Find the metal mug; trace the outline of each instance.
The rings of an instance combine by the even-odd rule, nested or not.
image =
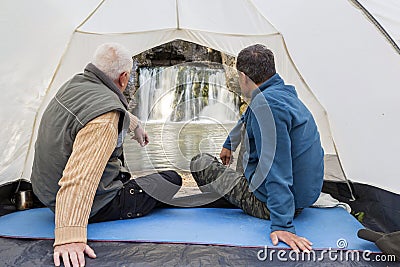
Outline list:
[[[34,203],[33,202],[33,194],[32,190],[27,190],[25,191],[20,191],[16,193],[15,198],[15,205],[17,210],[24,210],[28,209],[33,208]]]

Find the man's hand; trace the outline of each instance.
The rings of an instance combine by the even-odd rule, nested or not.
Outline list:
[[[65,267],[70,267],[72,262],[72,267],[78,267],[85,266],[85,257],[84,252],[91,258],[96,258],[95,251],[85,243],[70,243],[68,244],[60,245],[54,247],[54,252],[53,257],[55,266],[60,266],[60,257],[62,257],[63,261]]]
[[[139,125],[134,131],[134,137],[132,139],[136,140],[140,145],[142,147],[146,146],[149,142],[149,138],[147,134],[142,127],[142,126]]]
[[[311,248],[312,243],[304,237],[300,237],[290,232],[286,231],[275,231],[270,234],[271,241],[275,246],[281,241],[285,243],[291,247],[294,251],[299,252],[301,251],[308,252],[313,249]]]
[[[232,157],[232,151],[228,149],[224,148],[222,148],[220,155],[220,159],[221,159],[223,164],[225,165],[229,165],[231,163]]]

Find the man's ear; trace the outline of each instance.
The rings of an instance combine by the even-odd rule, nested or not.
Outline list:
[[[120,86],[124,87],[128,81],[129,77],[128,76],[128,72],[124,72],[120,74],[118,81]]]

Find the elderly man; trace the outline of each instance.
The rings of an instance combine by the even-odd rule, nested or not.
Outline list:
[[[126,89],[132,67],[132,58],[127,49],[118,44],[111,43],[99,46],[94,55],[93,61],[85,67],[84,73],[76,75],[63,85],[49,104],[42,117],[35,147],[35,155],[31,179],[33,189],[38,198],[55,213],[54,265],[59,266],[61,256],[65,266],[85,266],[85,253],[94,258],[95,252],[86,244],[88,221],[95,222],[139,217],[147,214],[160,202],[146,193],[139,185],[139,178],[143,184],[153,184],[154,189],[159,186],[158,180],[168,181],[180,187],[182,182],[180,176],[175,171],[167,171],[134,179],[123,165],[123,143],[126,132],[130,129],[134,131],[135,137],[142,146],[148,144],[148,138],[137,119],[127,111],[127,102],[122,93]],[[163,197],[172,198],[177,190],[169,188]]]
[[[271,232],[270,237],[273,244],[277,245],[279,241],[283,241],[296,251],[308,251],[312,249],[310,240],[296,235],[293,219],[302,209],[311,205],[317,200],[322,187],[324,170],[323,159],[324,154],[316,124],[311,113],[300,100],[293,86],[286,85],[280,76],[276,73],[273,53],[263,45],[253,45],[242,50],[237,57],[237,69],[239,73],[239,82],[243,96],[251,101],[246,111],[229,135],[223,146],[220,156],[222,164],[215,158],[208,154],[201,154],[193,158],[191,164],[191,170],[194,177],[201,189],[218,193],[234,205],[241,208],[247,214],[257,217],[271,220]],[[243,159],[244,174],[223,166],[230,164],[232,151],[236,149],[241,140],[245,143],[245,151]],[[244,124],[243,139],[240,132]]]

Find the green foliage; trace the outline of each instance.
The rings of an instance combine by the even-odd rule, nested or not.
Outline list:
[[[352,211],[351,213],[358,221],[362,223],[364,219],[365,215],[366,214],[362,211],[358,212]]]

